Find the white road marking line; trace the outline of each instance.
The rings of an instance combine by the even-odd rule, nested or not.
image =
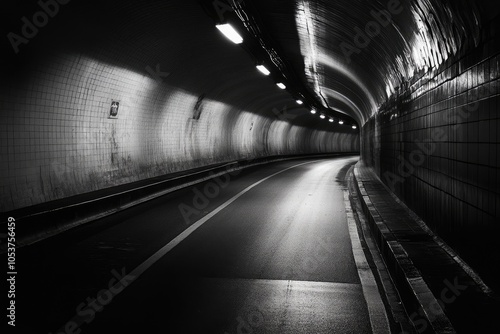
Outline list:
[[[344,190],[344,201],[346,209],[347,219],[353,254],[360,279],[364,296],[366,301],[373,334],[391,333],[387,314],[383,303],[373,274],[363,251],[358,233],[356,224],[350,203],[348,190]]]
[[[138,266],[129,274],[136,279],[171,250],[206,222],[214,216],[232,203],[237,199],[250,190],[265,181],[274,176],[296,167],[306,164],[317,162],[322,160],[314,160],[289,167],[264,178],[257,182],[249,186],[240,192],[208,214],[191,225],[159,250]]]

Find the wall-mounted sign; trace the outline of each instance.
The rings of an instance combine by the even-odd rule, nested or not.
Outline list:
[[[109,114],[109,118],[117,118],[118,114],[119,106],[119,101],[112,100],[110,109]]]

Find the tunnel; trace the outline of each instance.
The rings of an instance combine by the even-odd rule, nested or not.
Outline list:
[[[500,3],[491,0],[368,0],[24,0],[4,4],[0,110],[0,175],[1,247],[7,275],[5,324],[12,333],[146,333],[489,333],[498,329],[500,254],[497,239],[500,233]]]

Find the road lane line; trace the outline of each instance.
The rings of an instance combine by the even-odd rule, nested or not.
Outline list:
[[[348,190],[344,188],[344,201],[346,209],[347,220],[353,254],[360,279],[364,296],[366,301],[372,330],[373,334],[391,333],[388,319],[384,304],[381,298],[375,278],[368,263],[361,245],[356,223],[350,203]]]
[[[257,182],[249,186],[231,198],[211,212],[191,225],[159,250],[138,266],[129,274],[136,279],[155,263],[186,238],[210,219],[248,191],[270,178],[293,168],[307,164],[314,163],[323,160],[314,160],[289,167],[264,178]]]

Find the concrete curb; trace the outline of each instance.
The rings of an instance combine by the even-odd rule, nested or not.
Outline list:
[[[310,158],[323,158],[344,155],[353,155],[358,153],[347,152],[343,153],[319,154],[295,156],[277,156],[261,158],[250,160],[242,160],[231,162],[191,173],[139,186],[134,188],[99,196],[87,200],[49,209],[26,213],[21,209],[1,214],[5,217],[4,225],[6,223],[6,218],[11,216],[16,219],[16,243],[18,248],[33,244],[71,229],[110,215],[170,193],[180,189],[200,183],[228,173],[259,165],[280,161]],[[0,253],[6,253],[6,244],[1,244]]]
[[[436,333],[443,334],[456,333],[450,321],[444,312],[428,286],[424,281],[419,271],[415,266],[402,246],[386,225],[371,200],[365,189],[363,182],[360,177],[358,167],[359,161],[354,168],[353,173],[355,188],[358,193],[364,213],[368,221],[375,240],[385,262],[407,312],[410,316],[410,320],[415,322],[411,315],[414,314],[420,316],[419,321],[424,320],[428,324],[421,333]]]

